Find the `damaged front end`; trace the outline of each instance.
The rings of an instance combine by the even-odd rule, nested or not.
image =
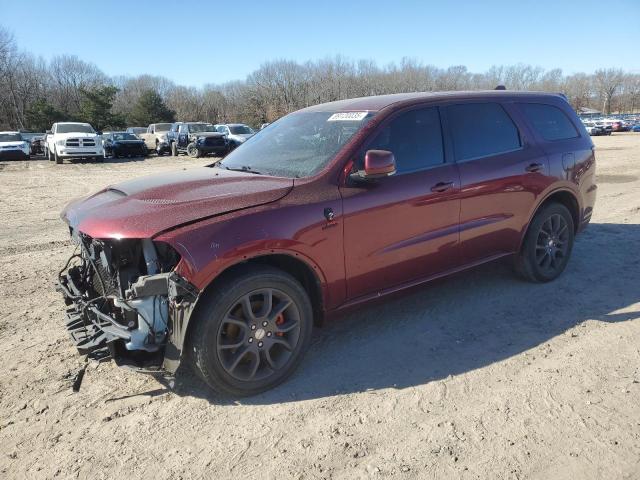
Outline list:
[[[68,308],[66,326],[79,352],[99,358],[112,357],[120,366],[128,366],[140,371],[157,372],[164,369],[174,373],[179,365],[186,324],[185,313],[190,314],[198,295],[197,290],[173,271],[180,260],[179,254],[168,244],[147,239],[96,239],[72,230],[72,238],[78,247],[58,276],[58,290],[63,293]]]

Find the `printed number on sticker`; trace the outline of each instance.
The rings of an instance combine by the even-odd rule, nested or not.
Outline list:
[[[335,113],[329,117],[327,121],[360,121],[365,118],[368,112],[338,112],[340,113]]]

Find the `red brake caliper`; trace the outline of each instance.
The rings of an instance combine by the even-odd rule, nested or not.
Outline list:
[[[275,324],[279,326],[280,325],[284,324],[285,322],[283,314],[281,312],[276,318]],[[285,334],[281,332],[276,332],[276,336],[282,337]]]

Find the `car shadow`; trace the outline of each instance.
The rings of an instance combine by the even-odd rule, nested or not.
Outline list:
[[[140,162],[145,161],[148,157],[139,156],[137,157],[120,157],[116,158],[112,157],[107,157],[103,158],[101,162],[96,162],[96,160],[90,159],[65,159],[65,162],[76,164],[92,164],[115,163],[123,163]]]
[[[519,280],[512,272],[509,261],[492,263],[435,282],[381,304],[364,307],[316,330],[310,349],[296,373],[285,383],[268,392],[250,398],[236,399],[223,398],[210,391],[204,383],[187,369],[181,369],[170,387],[178,395],[200,397],[217,404],[269,404],[319,398],[349,393],[390,388],[400,389],[424,384],[477,369],[519,354],[540,345],[588,320],[607,322],[622,322],[640,317],[640,309],[623,310],[640,301],[640,225],[622,224],[592,224],[577,240],[569,266],[560,278],[548,284],[533,284]]]

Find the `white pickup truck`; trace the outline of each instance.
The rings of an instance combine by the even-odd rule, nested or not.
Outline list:
[[[62,164],[64,159],[79,158],[89,158],[98,161],[104,161],[104,152],[100,135],[95,131],[91,125],[87,123],[69,122],[59,122],[53,124],[51,131],[47,132],[46,143],[46,155],[50,161],[54,161],[58,164]]]

